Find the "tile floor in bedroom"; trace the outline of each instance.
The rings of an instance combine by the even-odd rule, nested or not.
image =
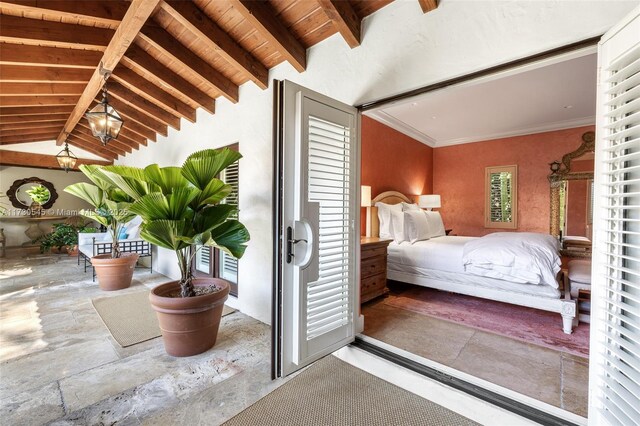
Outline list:
[[[585,417],[587,413],[588,379],[588,359],[524,342],[496,334],[486,332],[460,324],[442,320],[384,304],[384,298],[378,298],[362,306],[362,314],[366,317],[364,334],[396,347],[513,390]],[[401,284],[397,286],[390,285],[393,294],[400,294],[406,287]]]
[[[98,289],[89,272],[85,274],[74,258],[63,255],[40,255],[8,250],[8,258],[0,259],[0,403],[0,418],[3,424],[19,425],[56,424],[218,424],[234,415],[284,382],[270,380],[270,327],[239,312],[223,317],[216,347],[201,355],[187,358],[172,358],[165,353],[161,339],[157,338],[125,348],[120,347],[111,336],[91,304],[91,298],[111,296]],[[160,274],[150,274],[148,269],[137,269],[131,288],[112,293],[144,291],[168,279]]]

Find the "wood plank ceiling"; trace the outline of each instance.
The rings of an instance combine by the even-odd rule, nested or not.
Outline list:
[[[220,96],[234,103],[239,101],[239,86],[249,81],[262,89],[267,89],[269,69],[287,60],[300,73],[306,69],[306,49],[338,32],[352,48],[360,44],[360,25],[363,18],[394,0],[197,0],[191,1],[123,0],[79,1],[61,0],[0,0],[0,145],[55,140],[60,146],[65,140],[110,162],[156,140],[158,134],[167,136],[169,126],[179,130],[182,118],[194,123],[198,107],[215,114],[215,101]],[[110,101],[126,122],[118,138],[103,146],[92,134],[83,114],[100,100],[101,77],[99,73],[100,65],[113,72],[108,81]]]

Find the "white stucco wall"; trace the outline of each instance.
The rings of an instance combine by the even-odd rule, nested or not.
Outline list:
[[[0,166],[0,192],[5,194],[15,180],[33,177],[37,177],[52,183],[58,195],[57,199],[47,214],[52,215],[66,215],[84,208],[90,208],[89,204],[78,198],[63,191],[66,186],[79,182],[90,182],[81,172],[72,172],[66,173],[62,170],[42,169],[23,167]],[[4,229],[7,247],[19,246],[31,240],[23,233],[29,224],[23,221],[14,221],[0,218],[0,227]],[[1,198],[0,202],[8,209],[10,215],[20,215],[12,205],[8,198]],[[42,230],[49,231],[53,222],[48,221],[40,224]]]
[[[352,51],[338,34],[309,49],[307,71],[299,75],[287,62],[271,70],[270,79],[288,79],[346,103],[354,105],[396,94],[602,34],[636,5],[637,1],[469,1],[443,0],[437,10],[423,15],[416,0],[398,0],[363,21],[363,43]],[[140,166],[155,162],[163,166],[180,164],[191,152],[206,148],[214,148],[237,142],[244,157],[240,167],[240,196],[241,218],[251,232],[252,241],[239,265],[239,306],[242,311],[264,322],[270,322],[271,307],[272,247],[272,88],[262,91],[250,82],[240,87],[240,102],[235,105],[221,98],[217,102],[215,116],[199,110],[196,125],[183,120],[181,132],[171,130],[168,136],[123,158],[121,163]],[[162,252],[157,255],[155,269],[174,277],[178,274],[172,253]]]

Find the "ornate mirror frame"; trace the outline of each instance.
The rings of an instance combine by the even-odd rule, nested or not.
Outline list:
[[[560,237],[560,190],[563,182],[571,180],[584,180],[593,179],[595,173],[591,172],[571,172],[571,161],[576,158],[580,157],[586,153],[595,151],[595,133],[591,131],[582,134],[583,144],[576,150],[563,156],[561,164],[555,163],[557,170],[553,171],[548,177],[550,184],[550,234],[556,237]]]
[[[21,179],[14,181],[10,188],[8,189],[6,194],[14,207],[21,209],[29,209],[31,206],[22,204],[17,197],[17,190],[23,185],[28,183],[41,184],[50,191],[50,198],[46,203],[42,205],[42,209],[50,209],[53,205],[58,197],[58,195],[53,184],[37,177],[31,177],[29,178]]]

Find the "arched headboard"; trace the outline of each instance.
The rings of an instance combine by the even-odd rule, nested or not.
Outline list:
[[[375,206],[376,203],[379,202],[392,205],[402,203],[400,202],[412,203],[414,202],[402,193],[395,191],[387,191],[378,195],[372,199],[371,216],[371,237],[379,237],[379,227],[378,210]]]

